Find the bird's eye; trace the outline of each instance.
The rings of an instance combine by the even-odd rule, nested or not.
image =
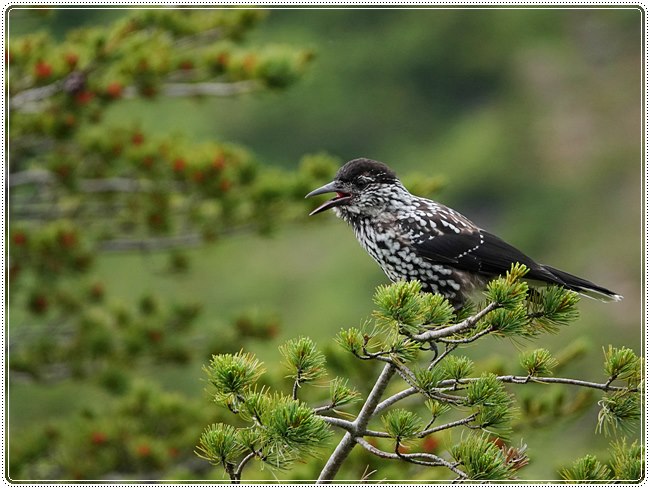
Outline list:
[[[372,178],[366,175],[360,175],[356,177],[355,182],[355,183],[358,187],[363,188],[367,186],[368,184],[372,182]]]

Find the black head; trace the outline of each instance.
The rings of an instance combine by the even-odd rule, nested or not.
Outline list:
[[[335,192],[337,195],[320,206],[309,214],[313,215],[334,207],[345,206],[351,209],[353,205],[370,205],[372,201],[371,197],[387,186],[399,183],[394,171],[383,163],[365,158],[357,158],[346,163],[337,173],[335,179],[331,182],[309,193],[306,197]]]

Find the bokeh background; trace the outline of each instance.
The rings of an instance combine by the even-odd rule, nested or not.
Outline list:
[[[542,262],[590,279],[626,296],[620,304],[581,300],[581,319],[554,336],[542,336],[532,344],[487,338],[463,352],[484,369],[509,372],[516,368],[517,353],[525,348],[544,347],[567,360],[558,374],[592,380],[602,379],[602,347],[627,345],[641,355],[642,15],[640,9],[463,8],[453,9],[277,9],[255,18],[233,42],[243,50],[272,42],[308,52],[309,61],[293,83],[229,97],[118,97],[102,107],[101,118],[82,122],[106,135],[141,131],[149,138],[176,137],[187,146],[231,142],[244,147],[260,172],[279,170],[275,182],[293,178],[306,154],[331,172],[342,162],[362,155],[385,162],[411,182],[427,181],[427,194],[453,207]],[[205,424],[224,419],[224,413],[211,403],[201,369],[213,352],[251,350],[268,364],[267,381],[284,386],[277,346],[284,339],[307,334],[330,354],[332,369],[348,372],[362,393],[369,374],[336,350],[332,338],[339,329],[357,325],[371,313],[373,288],[387,279],[359,246],[350,230],[332,215],[303,218],[315,202],[301,203],[296,196],[290,213],[280,210],[275,224],[272,207],[262,233],[244,229],[174,249],[118,251],[101,246],[101,232],[88,237],[93,263],[56,289],[73,295],[90,289],[90,298],[77,303],[76,314],[95,313],[99,302],[112,313],[136,306],[141,333],[154,345],[164,336],[166,347],[141,346],[130,351],[131,363],[122,367],[104,353],[113,335],[81,350],[101,358],[90,368],[60,368],[71,358],[48,361],[48,354],[61,346],[57,330],[65,315],[56,308],[61,296],[44,297],[48,311],[39,310],[37,279],[10,278],[7,323],[9,354],[7,405],[9,479],[222,479],[223,472],[198,460],[191,452]],[[611,440],[595,432],[597,401],[576,389],[526,386],[512,441],[528,443],[531,462],[520,474],[524,479],[556,479],[558,468],[589,452],[603,457]],[[73,29],[114,25],[133,10],[10,10],[9,42],[42,30],[62,42]],[[397,464],[392,467],[357,453],[342,475],[357,480],[369,466],[380,479],[447,477]],[[28,219],[10,193],[9,208],[10,266],[19,260],[14,232],[48,225],[48,218]],[[39,147],[17,153],[10,138],[10,175],[40,166]],[[323,462],[318,460],[279,476],[253,466],[245,478],[314,478]],[[168,328],[159,311],[180,316],[191,328]],[[157,50],[146,53],[155,64]],[[75,132],[65,144],[77,144]],[[440,454],[449,440],[441,438]]]

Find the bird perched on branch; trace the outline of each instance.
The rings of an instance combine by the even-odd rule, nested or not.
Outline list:
[[[370,159],[360,158],[347,162],[337,173],[333,181],[309,193],[306,197],[330,193],[337,194],[310,213],[311,216],[332,208],[336,215],[351,225],[360,244],[380,266],[391,281],[404,280],[420,280],[424,291],[443,294],[455,307],[460,307],[476,289],[484,287],[488,281],[501,274],[505,274],[515,262],[526,265],[530,270],[527,276],[528,281],[559,285],[582,294],[605,301],[618,300],[623,298],[614,292],[587,280],[549,266],[540,264],[498,237],[478,227],[463,215],[442,204],[411,194],[387,165]]]

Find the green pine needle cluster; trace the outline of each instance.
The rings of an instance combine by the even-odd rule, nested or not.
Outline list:
[[[469,383],[466,388],[467,404],[476,408],[476,416],[475,420],[477,425],[482,428],[492,427],[495,428],[501,428],[507,431],[508,425],[513,416],[512,399],[511,395],[506,391],[502,381],[501,382],[494,373],[484,373],[476,380]]]
[[[513,264],[509,272],[504,276],[496,278],[489,283],[486,290],[486,295],[488,302],[497,304],[506,309],[510,309],[518,307],[526,298],[528,291],[528,287],[526,283],[521,280],[529,270],[525,265],[517,264]]]
[[[522,353],[519,358],[521,366],[525,369],[528,375],[532,377],[550,375],[552,371],[558,364],[557,360],[552,356],[548,350],[541,348],[528,352]]]
[[[560,469],[560,475],[565,481],[578,483],[591,482],[640,482],[644,476],[644,449],[636,440],[630,444],[623,438],[610,444],[610,459],[608,464],[604,464],[592,455],[587,455],[577,460],[571,466]]]
[[[611,380],[618,379],[628,381],[629,387],[634,388],[640,383],[641,378],[642,360],[630,349],[625,347],[619,348],[615,348],[610,345],[607,350],[603,350],[605,357],[604,368],[606,373]]]
[[[560,475],[565,481],[578,482],[577,483],[590,481],[594,482],[601,481],[609,481],[611,477],[610,469],[605,465],[598,461],[596,457],[592,455],[586,455],[586,456],[575,461],[571,466],[560,471]]]
[[[266,432],[264,434],[268,441],[279,450],[293,452],[302,456],[312,456],[316,454],[316,450],[326,444],[331,434],[328,424],[315,414],[313,409],[305,404],[289,397],[276,394],[270,401],[270,408],[264,414],[261,420]]]
[[[445,372],[441,369],[422,369],[418,368],[413,371],[415,378],[415,385],[422,391],[428,393],[434,390],[445,377]]]
[[[204,367],[204,371],[208,376],[209,382],[217,389],[216,400],[220,403],[232,408],[236,403],[238,398],[242,396],[259,378],[265,371],[263,364],[252,354],[241,351],[235,354],[213,355],[210,363],[208,367]]]
[[[598,403],[601,408],[598,415],[597,426],[597,431],[609,434],[615,431],[620,430],[626,431],[631,430],[635,423],[640,419],[641,413],[641,399],[638,392],[621,391],[617,391],[603,397]]]
[[[356,356],[361,356],[363,352],[362,351],[364,344],[364,334],[357,328],[348,328],[350,329],[340,331],[335,338],[335,341],[345,350]]]
[[[533,333],[538,334],[543,332],[554,333],[558,332],[558,327],[566,325],[577,320],[579,316],[579,312],[577,308],[577,304],[579,300],[579,295],[575,292],[563,288],[559,286],[549,286],[544,288],[538,289],[531,295],[528,305],[528,312],[533,322]]]
[[[300,337],[288,341],[283,345],[278,348],[284,360],[284,364],[290,370],[290,377],[300,384],[300,383],[313,381],[325,375],[325,357],[321,352],[317,350],[316,346],[311,339],[304,337]]]
[[[330,383],[330,392],[331,406],[336,407],[356,402],[361,399],[359,392],[352,388],[348,387],[348,380],[336,376]]]
[[[525,306],[521,303],[509,306],[511,308],[502,308],[492,311],[482,323],[489,325],[496,335],[507,337],[508,336],[522,336],[526,337],[531,335],[530,322]]]
[[[439,401],[431,399],[427,399],[425,402],[425,405],[434,420],[440,416],[450,411],[451,408],[449,404],[443,403]]]
[[[459,380],[469,376],[472,372],[474,368],[474,362],[465,356],[448,355],[443,361],[438,368],[444,373],[443,377],[447,379]]]
[[[629,481],[640,482],[644,474],[644,466],[643,461],[644,459],[643,448],[636,440],[629,445],[624,437],[622,440],[612,443],[611,448],[612,458],[610,462],[614,480],[621,481]]]
[[[399,441],[412,439],[416,437],[421,430],[423,425],[422,419],[414,413],[403,409],[396,409],[390,411],[381,417],[383,423],[387,433],[394,439]]]
[[[380,325],[397,328],[411,334],[415,334],[422,331],[451,323],[455,318],[453,306],[442,295],[421,292],[421,284],[417,281],[399,281],[394,283],[377,287],[373,300],[378,307],[374,314]]]
[[[201,436],[195,453],[201,458],[206,460],[213,464],[219,464],[230,465],[235,463],[238,456],[242,453],[243,449],[238,441],[237,430],[232,426],[221,423],[212,424],[212,425],[205,429]]]
[[[472,435],[463,438],[460,442],[452,447],[450,451],[454,459],[460,464],[470,480],[482,480],[487,481],[513,479],[518,466],[508,462],[504,453],[486,434]]]

